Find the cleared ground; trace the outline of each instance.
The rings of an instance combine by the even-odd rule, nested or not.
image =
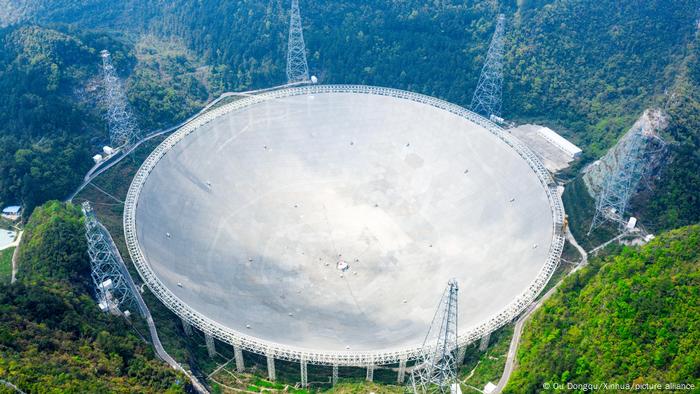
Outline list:
[[[443,110],[404,99],[362,94],[337,93],[287,97],[259,103],[216,119],[184,138],[159,161],[142,188],[136,211],[137,236],[148,263],[166,287],[188,305],[209,318],[243,334],[293,347],[326,351],[380,351],[420,346],[448,279],[456,276],[460,285],[460,331],[469,329],[501,310],[528,287],[546,261],[552,234],[552,217],[545,191],[536,175],[515,151],[483,127]],[[349,264],[347,271],[337,270],[339,261]]]
[[[537,133],[538,129],[543,126],[529,124],[525,124],[507,130],[524,143],[537,155],[548,170],[555,173],[568,168],[573,159],[553,144],[545,139]]]

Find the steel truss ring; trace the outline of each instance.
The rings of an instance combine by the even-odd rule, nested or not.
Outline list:
[[[548,282],[557,266],[564,246],[564,237],[560,230],[563,222],[564,214],[563,206],[552,177],[532,151],[493,122],[462,107],[433,97],[397,89],[359,85],[309,85],[266,92],[238,100],[210,111],[189,122],[172,134],[151,153],[134,176],[125,201],[123,221],[125,237],[130,256],[141,277],[158,299],[183,320],[221,341],[261,355],[270,355],[277,359],[323,365],[358,366],[378,365],[398,363],[403,360],[414,360],[421,355],[421,346],[387,351],[318,351],[290,346],[263,340],[231,329],[210,319],[193,309],[168,290],[155,274],[146,260],[138,242],[135,221],[137,203],[142,188],[149,174],[161,158],[173,147],[196,129],[225,114],[268,100],[300,95],[343,93],[368,94],[393,97],[430,105],[450,112],[482,126],[516,151],[528,164],[538,177],[547,195],[553,220],[552,237],[547,260],[527,289],[502,310],[480,324],[466,328],[458,338],[459,346],[467,345],[494,331],[512,321],[532,303]]]

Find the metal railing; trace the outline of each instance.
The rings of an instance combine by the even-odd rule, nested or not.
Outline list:
[[[234,330],[212,320],[193,309],[173,294],[157,277],[146,260],[137,239],[135,217],[140,192],[148,176],[160,159],[173,147],[196,129],[223,115],[264,101],[299,95],[345,93],[380,95],[409,100],[445,110],[480,125],[514,149],[528,164],[538,177],[547,195],[553,220],[552,237],[547,260],[530,286],[501,311],[482,323],[463,330],[458,338],[459,346],[467,345],[492,332],[513,320],[532,303],[546,285],[556,268],[563,249],[564,237],[559,230],[563,222],[564,211],[552,177],[532,151],[494,123],[464,108],[430,96],[389,88],[358,85],[311,85],[266,92],[245,98],[212,110],[186,124],[170,136],[154,150],[144,162],[133,179],[125,201],[124,228],[127,246],[132,259],[141,277],[155,295],[178,316],[204,332],[226,343],[237,346],[252,352],[290,361],[304,360],[313,364],[353,366],[364,366],[397,363],[402,360],[415,360],[422,350],[419,343],[416,347],[384,351],[317,351],[285,345],[263,340]]]

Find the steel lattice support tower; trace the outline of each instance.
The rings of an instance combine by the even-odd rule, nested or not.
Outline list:
[[[118,259],[121,259],[111,237],[106,229],[97,219],[95,214],[88,202],[83,202],[82,207],[85,218],[85,225],[91,269],[91,275],[100,307],[113,313],[120,313],[120,307],[134,304],[135,300],[121,267],[123,266]]]
[[[505,14],[500,14],[497,19],[496,28],[489,47],[485,63],[482,68],[479,80],[471,102],[470,109],[474,112],[483,115],[488,118],[501,115],[503,74],[504,40]]]
[[[338,380],[339,367],[337,364],[333,364],[332,369],[332,375],[331,382],[334,387],[337,384]]]
[[[630,199],[635,192],[643,176],[652,165],[653,161],[652,157],[654,153],[653,144],[658,143],[661,147],[656,151],[664,149],[664,142],[654,134],[646,133],[641,127],[631,132],[624,145],[619,159],[615,168],[606,175],[600,192],[596,200],[596,210],[588,234],[605,222],[614,222],[618,224],[620,230],[624,230],[625,222],[624,215],[628,208]]]
[[[103,94],[102,99],[107,111],[105,115],[108,125],[111,145],[114,147],[128,146],[136,142],[140,136],[139,129],[129,108],[128,102],[121,82],[117,76],[116,72],[112,64],[110,54],[107,50],[103,50],[100,54],[102,59],[103,85]]]
[[[290,83],[308,81],[309,77],[308,65],[306,56],[306,52],[298,0],[292,0],[290,20],[287,59],[287,67],[286,71],[289,84]]]
[[[421,354],[411,375],[411,384],[414,393],[450,393],[453,385],[458,383],[457,378],[457,361],[455,356],[458,346],[457,338],[458,334],[458,285],[456,279],[451,279],[448,284],[441,299],[424,341]]]

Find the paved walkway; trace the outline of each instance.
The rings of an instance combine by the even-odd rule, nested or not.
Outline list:
[[[598,251],[605,248],[613,242],[618,241],[627,236],[637,236],[643,240],[643,234],[637,228],[632,230],[626,230],[621,233],[615,237],[594,248],[588,252],[589,254],[596,255]]]
[[[17,261],[19,253],[19,246],[23,232],[24,231],[19,231],[16,239],[11,243],[4,246],[0,248],[0,250],[3,250],[15,247],[12,258],[12,264],[11,283],[14,283],[16,280],[16,274],[18,266],[18,262]]]

